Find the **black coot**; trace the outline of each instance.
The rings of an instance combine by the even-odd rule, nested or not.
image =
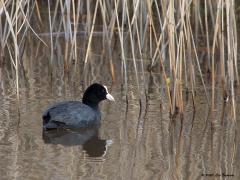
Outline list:
[[[43,126],[44,130],[54,129],[59,128],[84,128],[96,125],[100,123],[101,115],[101,113],[98,106],[101,101],[107,99],[111,101],[115,101],[114,100],[113,96],[108,93],[107,87],[97,83],[94,83],[88,87],[84,93],[82,100],[82,102],[78,101],[67,101],[59,103],[56,104],[50,107],[46,110],[45,111],[42,116],[43,120]]]

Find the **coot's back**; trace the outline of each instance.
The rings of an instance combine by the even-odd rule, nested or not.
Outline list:
[[[98,124],[99,123],[101,118],[101,114],[98,108],[94,109],[89,106],[84,104],[79,101],[66,101],[64,102],[58,103],[50,107],[44,112],[42,117],[43,119],[43,125],[46,129],[53,128],[63,127],[76,128],[80,128],[89,126],[94,124]]]

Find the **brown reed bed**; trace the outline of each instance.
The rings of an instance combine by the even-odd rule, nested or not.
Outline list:
[[[97,43],[93,36],[101,36],[101,41],[106,58],[108,62],[113,82],[116,78],[116,66],[112,56],[117,44],[120,52],[122,82],[127,90],[128,82],[129,57],[134,68],[136,83],[140,90],[140,84],[145,84],[145,77],[146,65],[152,73],[158,66],[165,83],[169,104],[169,109],[172,115],[177,112],[184,113],[183,92],[190,92],[194,99],[196,88],[196,78],[200,78],[202,84],[205,90],[206,100],[214,111],[216,97],[215,92],[217,83],[220,82],[223,90],[223,97],[230,97],[233,108],[233,116],[235,120],[235,85],[239,85],[237,57],[237,26],[235,0],[226,1],[222,0],[216,1],[198,0],[194,1],[188,0],[175,1],[171,0],[137,0],[133,1],[121,0],[106,1],[102,0],[92,0],[84,1],[80,0],[28,1],[1,0],[0,3],[1,65],[8,63],[12,65],[15,71],[17,100],[19,97],[19,72],[24,60],[22,56],[30,33],[37,39],[50,48],[50,63],[53,67],[52,61],[55,47],[60,38],[64,40],[65,49],[64,56],[64,67],[69,73],[71,62],[81,61],[84,67],[83,73],[87,72],[90,59],[89,55],[93,43]],[[80,57],[78,37],[82,36],[81,46],[84,50],[84,57]],[[211,93],[207,92],[206,85],[207,77],[211,78]],[[139,73],[143,74],[141,82]],[[136,65],[140,60],[140,68]]]

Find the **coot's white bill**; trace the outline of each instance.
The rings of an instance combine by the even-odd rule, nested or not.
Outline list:
[[[106,96],[107,99],[111,101],[115,101],[114,97],[110,94],[108,93]]]
[[[105,85],[104,87],[107,93],[106,98],[111,101],[115,101],[114,97],[110,94],[108,93],[108,89]]]

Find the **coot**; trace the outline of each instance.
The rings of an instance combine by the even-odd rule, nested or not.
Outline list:
[[[108,93],[108,91],[107,87],[97,83],[94,83],[88,87],[84,93],[82,100],[82,102],[78,101],[68,101],[62,102],[55,104],[47,109],[43,114],[42,116],[43,122],[43,129],[46,130],[54,129],[59,128],[84,128],[96,125],[100,123],[101,115],[101,113],[98,106],[101,101],[107,99],[111,101],[115,101],[112,95]]]

